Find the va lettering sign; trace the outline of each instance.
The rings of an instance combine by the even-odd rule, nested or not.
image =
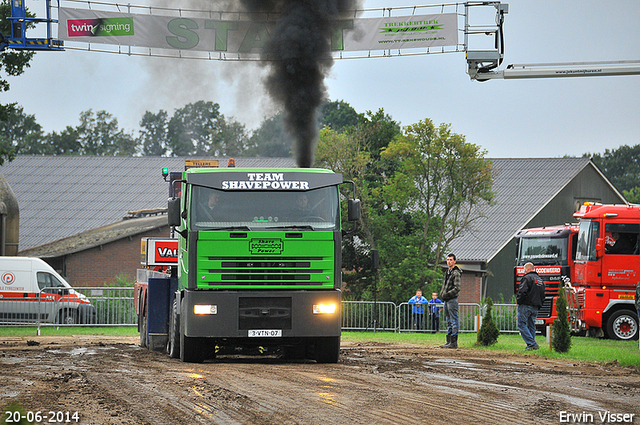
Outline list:
[[[158,48],[241,54],[260,54],[269,39],[276,22],[272,20],[254,21],[239,18],[237,13],[235,19],[214,19],[121,13],[59,7],[60,39],[67,41]],[[335,51],[359,51],[442,46],[456,46],[458,34],[456,13],[402,17],[336,19],[331,38],[331,49]]]

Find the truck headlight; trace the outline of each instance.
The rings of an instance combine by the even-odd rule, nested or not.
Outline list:
[[[318,305],[313,305],[313,314],[332,314],[336,312],[336,304],[316,304]]]
[[[217,314],[217,305],[194,305],[194,314],[197,315],[208,315]]]

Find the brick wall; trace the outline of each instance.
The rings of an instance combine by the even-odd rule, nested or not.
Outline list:
[[[142,237],[169,237],[169,226],[164,226],[153,230],[130,237],[125,238],[93,248],[66,256],[64,276],[71,285],[76,287],[93,286],[103,286],[117,282],[117,277],[121,275],[125,276],[128,282],[133,283],[136,277],[136,270],[141,268],[140,260],[141,256],[140,251]]]
[[[458,300],[461,303],[480,303],[482,298],[482,274],[474,272],[470,270],[463,270],[463,273],[461,277],[461,289]]]

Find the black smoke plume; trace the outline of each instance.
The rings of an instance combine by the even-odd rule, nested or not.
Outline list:
[[[331,52],[331,38],[334,22],[349,11],[351,18],[360,0],[241,0],[243,7],[256,19],[261,19],[263,13],[277,14],[278,19],[262,54],[262,59],[266,60],[270,69],[266,83],[267,89],[272,98],[283,106],[285,123],[288,132],[292,138],[297,165],[301,167],[311,167],[318,138],[318,118],[320,107],[327,99],[326,87],[323,81],[333,64]]]

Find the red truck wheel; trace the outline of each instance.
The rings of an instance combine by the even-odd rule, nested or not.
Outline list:
[[[607,322],[607,334],[609,338],[617,340],[630,340],[638,338],[638,318],[635,313],[634,313],[629,310],[620,310],[612,313]]]

